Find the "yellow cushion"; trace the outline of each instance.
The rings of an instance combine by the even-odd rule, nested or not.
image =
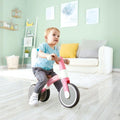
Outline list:
[[[76,55],[78,47],[79,44],[77,43],[73,43],[69,44],[61,44],[60,52],[60,56],[64,58],[76,58]]]

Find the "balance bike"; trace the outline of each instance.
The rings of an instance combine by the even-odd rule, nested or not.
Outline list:
[[[61,79],[62,85],[63,85],[60,91],[59,92],[58,97],[59,95],[59,100],[64,107],[71,108],[75,106],[79,101],[80,97],[80,93],[78,89],[74,84],[70,83],[69,77],[68,77],[65,65],[62,57],[60,57],[59,66],[60,71],[60,75],[56,75],[48,80],[47,84],[44,87],[41,91],[38,96],[38,100],[41,100],[39,101],[44,102],[48,100],[50,96],[50,88],[49,90],[50,85],[57,81]],[[34,90],[35,86],[35,84],[32,84],[29,89],[29,93],[28,96],[30,97],[32,94]]]

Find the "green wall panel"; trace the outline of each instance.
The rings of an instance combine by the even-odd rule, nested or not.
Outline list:
[[[0,28],[0,67],[2,65],[2,61],[3,51],[2,47],[3,45],[2,40],[3,42],[3,32]],[[3,0],[0,0],[0,21],[2,21],[3,15]]]
[[[120,15],[119,13],[120,9],[119,4],[120,6],[120,1],[118,0],[78,0],[78,26],[61,28],[60,25],[60,16],[61,4],[64,3],[72,1],[72,0],[67,1],[65,0],[55,1],[57,0],[48,1],[50,0],[44,0],[44,2],[41,0],[36,0],[35,2],[31,0],[31,2],[28,2],[27,12],[26,16],[29,17],[34,17],[38,16],[39,18],[38,25],[37,38],[37,42],[38,44],[44,41],[44,33],[45,29],[51,26],[54,26],[59,28],[61,32],[60,44],[61,43],[70,43],[77,42],[81,43],[81,41],[85,39],[90,40],[108,40],[107,45],[111,46],[114,50],[114,68],[120,68],[120,49],[119,51],[120,45],[120,36],[119,32],[120,20]],[[98,24],[90,25],[86,24],[86,10],[91,8],[99,8],[100,10],[99,22]],[[55,7],[55,18],[56,19],[47,21],[45,17],[46,8],[53,6]]]
[[[112,47],[114,50],[114,68],[120,68],[120,33],[119,35],[120,27],[119,29],[120,23],[120,15],[119,13],[120,9],[119,4],[120,6],[120,0],[78,0],[78,25],[73,27],[69,27],[61,28],[60,25],[61,4],[72,1],[76,1],[74,0],[43,0],[45,1],[39,0],[25,0],[27,1],[21,0],[13,0],[12,3],[8,0],[4,0],[3,4],[3,8],[4,14],[2,19],[5,20],[9,20],[10,18],[10,12],[13,8],[18,7],[21,11],[22,9],[22,18],[20,19],[13,19],[14,22],[19,24],[19,31],[11,32],[13,31],[2,30],[0,34],[0,36],[2,32],[3,38],[3,48],[2,48],[4,52],[2,56],[3,59],[5,59],[5,56],[15,54],[20,56],[21,59],[22,55],[22,50],[24,34],[25,26],[25,18],[33,19],[38,18],[37,39],[37,46],[42,42],[44,41],[44,33],[45,29],[49,27],[54,26],[60,29],[61,32],[60,43],[71,43],[78,42],[81,44],[82,40],[106,40],[108,41],[107,45]],[[100,11],[99,22],[98,24],[90,25],[86,24],[86,10],[91,8],[99,8]],[[50,7],[54,5],[55,11],[55,19],[53,20],[46,20],[46,8]],[[5,44],[8,43],[8,45]],[[4,64],[6,63],[1,63]]]
[[[23,43],[24,30],[25,22],[25,1],[23,0],[12,0],[12,2],[9,0],[3,0],[3,1],[2,5],[3,9],[2,13],[3,15],[1,19],[6,22],[10,23],[11,21],[14,24],[18,24],[18,31],[13,31],[5,29],[0,29],[0,30],[2,33],[2,53],[3,53],[1,57],[1,63],[2,65],[6,65],[6,56],[8,56],[15,55],[20,56],[20,64],[21,62],[22,51]],[[22,17],[20,18],[13,18],[11,15],[11,11],[16,8],[17,8],[22,11]]]

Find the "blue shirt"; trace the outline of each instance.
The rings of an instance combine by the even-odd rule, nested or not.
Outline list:
[[[53,69],[53,65],[55,61],[51,60],[47,60],[47,58],[42,58],[38,57],[34,66],[32,67],[39,67],[43,69],[48,70]],[[40,50],[45,53],[50,54],[54,53],[55,54],[59,57],[59,51],[55,45],[54,49],[51,48],[48,44],[44,42],[45,43],[43,43],[37,48]]]

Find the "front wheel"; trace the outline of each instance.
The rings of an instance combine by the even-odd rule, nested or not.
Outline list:
[[[80,97],[80,93],[78,89],[75,85],[70,83],[69,85],[68,83],[69,93],[70,94],[69,98],[65,98],[63,86],[61,89],[59,93],[59,99],[62,105],[68,108],[71,108],[75,106],[79,101]]]

